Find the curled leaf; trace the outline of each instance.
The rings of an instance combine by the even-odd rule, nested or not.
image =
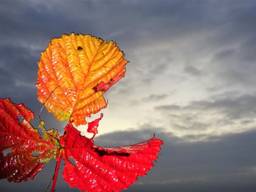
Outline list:
[[[42,53],[41,58],[38,64],[39,67],[37,84],[39,101],[45,105],[49,112],[53,113],[57,119],[62,121],[66,120],[70,120],[75,123],[75,125],[85,124],[85,117],[96,113],[103,108],[106,107],[106,101],[103,95],[110,87],[124,76],[126,63],[123,52],[121,51],[113,41],[105,41],[99,38],[93,36],[87,35],[69,34],[71,35],[64,35],[60,38],[56,38],[52,40],[46,50]]]
[[[22,104],[14,104],[11,100],[7,99],[0,99],[0,179],[6,178],[8,181],[17,182],[25,181],[33,178],[43,167],[46,162],[55,157],[56,153],[56,149],[55,144],[48,140],[42,139],[36,130],[32,126],[29,121],[34,118],[33,112],[32,112]]]

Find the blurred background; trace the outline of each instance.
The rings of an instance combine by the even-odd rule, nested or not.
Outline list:
[[[178,192],[256,192],[256,156],[255,152],[256,140],[256,22],[256,1],[226,0],[111,0],[43,0],[0,0],[0,97],[10,97],[15,102],[23,102],[37,114],[41,107],[36,98],[37,63],[41,52],[45,49],[52,38],[59,37],[64,33],[77,33],[92,34],[107,40],[115,40],[125,53],[128,61],[126,76],[106,94],[109,103],[108,108],[103,110],[104,117],[100,124],[96,145],[110,146],[132,144],[149,138],[155,133],[165,141],[160,157],[151,172],[126,191],[133,192],[173,191]],[[51,178],[55,162],[51,161],[35,180],[20,184],[11,184],[3,180],[0,181],[0,192],[44,191]],[[48,126],[63,130],[65,123],[59,123],[45,110],[43,116]],[[79,191],[71,188],[59,177],[56,192]]]

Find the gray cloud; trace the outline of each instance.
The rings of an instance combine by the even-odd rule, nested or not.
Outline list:
[[[170,123],[171,129],[176,130],[172,133],[176,134],[180,134],[188,136],[192,138],[196,139],[196,137],[201,138],[206,138],[212,135],[216,135],[227,134],[231,132],[239,132],[246,131],[249,129],[254,129],[256,112],[255,108],[256,98],[254,95],[250,95],[230,96],[227,92],[226,96],[221,96],[207,100],[194,101],[184,106],[172,104],[170,105],[161,105],[154,108],[162,113],[167,118]]]
[[[67,0],[40,1],[32,0],[0,1],[0,97],[11,97],[16,102],[23,102],[37,113],[41,107],[36,98],[36,90],[35,86],[37,71],[37,61],[51,38],[59,36],[64,33],[90,33],[105,39],[113,39],[117,41],[129,61],[126,78],[108,92],[111,107],[109,117],[122,119],[133,123],[135,128],[137,124],[156,122],[160,135],[167,142],[158,163],[149,176],[141,180],[142,185],[136,185],[127,191],[215,191],[255,191],[255,158],[252,151],[255,144],[255,133],[251,130],[255,129],[255,64],[256,36],[255,13],[256,3],[252,0],[245,1],[233,0],[222,1],[200,0],[192,1],[180,0],[138,1],[134,0],[117,2],[111,0],[106,2],[102,0],[86,1],[78,0],[74,2]],[[127,132],[117,132],[100,138],[96,141],[104,145],[121,144],[128,144],[150,137],[157,129],[145,124],[140,131],[131,129]],[[41,190],[41,185],[45,186],[45,182],[40,181],[51,177],[50,171],[46,170],[36,181],[19,185],[7,184],[1,181],[0,190],[7,192],[17,190],[23,191],[34,190]],[[62,129],[63,125],[56,122],[52,115],[44,112],[43,116],[48,126]],[[58,190],[65,191],[78,191],[70,189],[62,181],[58,186]],[[186,143],[200,138],[207,139],[208,142],[200,142]],[[137,116],[129,116],[135,112]],[[145,113],[149,116],[139,116]],[[173,136],[169,140],[170,132]],[[52,172],[53,164],[49,168]],[[169,133],[167,138],[166,129]],[[187,141],[181,140],[180,136]]]
[[[192,66],[186,66],[184,69],[185,72],[193,76],[198,76],[202,75],[201,71],[198,69]]]
[[[220,191],[233,191],[241,192],[247,190],[251,192],[256,189],[255,181],[255,165],[256,155],[253,153],[256,140],[256,131],[251,131],[246,133],[229,135],[230,136],[217,137],[209,142],[188,142],[182,139],[177,138],[173,136],[159,127],[154,128],[149,125],[145,125],[140,129],[131,129],[127,131],[117,132],[101,136],[97,138],[96,143],[105,146],[126,145],[150,138],[157,128],[157,135],[164,140],[165,143],[155,166],[151,172],[146,177],[140,178],[136,185],[127,190],[132,192],[138,190],[146,191],[163,190],[167,191],[176,189],[182,192],[190,191],[195,192],[199,190],[214,191],[217,189]],[[3,191],[10,192],[19,189],[19,191],[25,191],[29,189],[42,190],[42,186],[46,186],[53,172],[54,162],[51,162],[41,174],[33,181],[26,184],[9,184],[6,182],[1,182],[0,187]],[[60,177],[57,190],[72,191],[79,191],[77,190],[69,189]]]
[[[246,118],[251,118],[255,117],[256,113],[256,96],[252,95],[242,95],[240,96],[226,97],[216,98],[210,101],[208,100],[193,101],[188,105],[184,106],[174,105],[166,105],[158,106],[154,109],[159,110],[160,110],[168,112],[169,111],[190,110],[201,110],[206,112],[212,110],[216,110],[225,113],[230,119],[231,120],[248,117]]]
[[[142,98],[142,101],[150,102],[151,101],[158,101],[164,99],[165,99],[169,96],[166,94],[152,94],[146,97]]]
[[[248,43],[242,46],[241,50],[245,50],[245,53],[249,53],[246,49],[251,41],[255,36],[252,25],[254,13],[253,9],[254,5],[253,1],[247,1],[247,3],[242,3],[239,1],[227,1],[223,2],[207,1],[197,1],[193,2],[181,1],[160,1],[156,2],[152,1],[146,3],[134,1],[129,2],[123,1],[119,3],[112,1],[78,1],[71,6],[69,1],[38,2],[32,0],[30,1],[17,1],[13,7],[13,3],[1,2],[1,25],[4,30],[0,32],[3,39],[1,43],[3,47],[17,45],[21,46],[18,50],[22,51],[21,47],[25,45],[30,45],[37,48],[34,58],[27,62],[35,64],[39,56],[39,52],[44,49],[51,38],[58,36],[63,33],[75,32],[90,33],[101,36],[105,38],[114,38],[127,53],[127,58],[132,61],[128,66],[128,75],[125,81],[132,88],[146,85],[159,77],[163,76],[164,72],[176,65],[169,57],[173,52],[167,48],[159,51],[153,46],[157,43],[167,42],[171,44],[184,43],[188,37],[193,36],[197,39],[197,34],[199,34],[198,44],[191,48],[200,53],[202,46],[208,45],[210,50],[214,52],[225,45],[233,45],[234,42],[241,43],[248,38]],[[197,67],[192,62],[191,66],[183,66],[186,72],[193,74],[198,73]],[[152,47],[152,51],[145,52],[142,59],[140,61],[140,49],[146,47]],[[223,72],[213,70],[211,73],[217,73],[215,78],[224,77],[228,78],[230,75],[223,75]],[[8,62],[17,57],[18,51],[10,57],[8,53],[7,58]],[[244,75],[244,73],[238,77],[250,78],[254,75]],[[202,69],[201,73],[207,73],[206,69],[212,69],[207,66]],[[227,68],[224,73],[233,73],[231,68]],[[128,92],[132,89],[123,89],[117,93]],[[204,39],[207,34],[213,34],[205,40]],[[37,65],[29,65],[33,67],[33,72]],[[175,77],[173,73],[171,77],[175,82]],[[32,72],[25,73],[31,77]],[[236,76],[235,71],[231,78]],[[19,56],[15,61],[18,59],[23,63]],[[186,57],[186,50],[183,50]],[[226,39],[231,39],[228,43]]]
[[[130,191],[137,189],[148,190],[151,186],[160,187],[161,190],[179,189],[181,191],[196,191],[199,189],[213,191],[218,186],[219,190],[223,191],[226,187],[230,191],[232,190],[234,185],[238,187],[237,191],[241,191],[250,186],[253,189],[255,189],[254,180],[255,174],[254,169],[256,156],[252,153],[255,142],[255,131],[246,133],[230,135],[231,136],[218,137],[210,142],[197,142],[195,143],[185,142],[165,132],[161,132],[159,136],[166,141],[155,168],[153,170],[148,176],[139,181],[142,186],[138,185],[131,188]],[[138,136],[145,140],[145,135],[153,131],[147,130],[135,131],[122,132],[105,135],[98,139],[99,141],[109,143],[109,139],[119,144],[130,144],[137,140]]]

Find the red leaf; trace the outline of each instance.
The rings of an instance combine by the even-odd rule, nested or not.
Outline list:
[[[105,148],[94,145],[93,140],[84,137],[70,124],[65,127],[66,133],[61,139],[61,143],[65,146],[64,155],[65,165],[63,175],[65,181],[68,182],[71,187],[76,187],[83,191],[92,192],[99,192],[103,191],[105,192],[120,191],[127,188],[136,181],[137,177],[145,175],[153,166],[153,161],[157,159],[158,154],[163,141],[155,137],[141,143],[125,147]]]
[[[12,103],[10,99],[0,99],[0,179],[6,178],[8,181],[17,182],[25,181],[29,179],[33,179],[36,174],[43,168],[44,163],[49,159],[54,157],[56,149],[53,143],[48,140],[43,140],[35,129],[31,126],[32,125],[28,122],[34,118],[33,113],[22,104],[16,104]]]
[[[101,113],[99,118],[96,119],[91,122],[88,123],[88,125],[87,132],[95,134],[93,135],[95,136],[98,132],[98,130],[97,129],[99,125],[100,120],[103,118],[103,113]]]
[[[111,78],[109,82],[105,83],[106,82],[100,82],[95,88],[94,86],[94,90],[97,92],[100,91],[104,91],[104,92],[106,91],[121,79],[124,75],[123,71],[122,73],[120,73],[115,77],[112,78],[112,80]]]

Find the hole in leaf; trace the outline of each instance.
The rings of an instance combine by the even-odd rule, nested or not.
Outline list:
[[[19,170],[17,169],[15,169],[12,174],[14,176],[19,173]]]
[[[73,157],[69,157],[68,159],[70,163],[74,166],[76,166],[76,162],[74,158]]]
[[[8,149],[4,149],[2,152],[3,156],[5,157],[9,155],[12,151],[12,149],[10,148],[6,148]]]
[[[43,138],[43,133],[42,129],[39,129],[37,130],[39,135],[40,135],[41,138]]]
[[[111,151],[107,151],[103,149],[96,148],[95,150],[96,154],[97,152],[99,156],[105,156],[103,155],[109,156],[113,155],[114,156],[122,156],[126,157],[130,156],[130,154],[126,152]]]
[[[32,154],[33,157],[39,157],[40,153],[39,151],[33,151]]]
[[[24,117],[20,115],[17,116],[18,122],[20,124],[24,121]]]
[[[83,50],[84,49],[80,46],[78,46],[77,49],[79,51]]]

